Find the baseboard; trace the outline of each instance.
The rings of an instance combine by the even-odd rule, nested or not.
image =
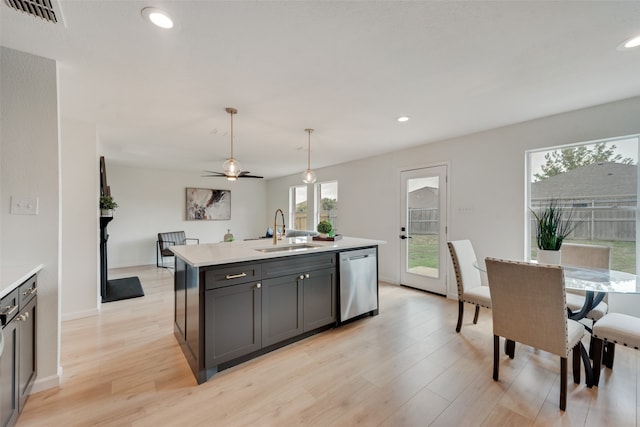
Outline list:
[[[93,308],[93,309],[63,314],[61,316],[61,321],[67,321],[72,320],[89,317],[96,316],[100,314],[100,310],[97,308]]]
[[[60,381],[62,376],[62,371],[63,371],[62,367],[58,367],[58,374],[42,378],[38,376],[35,381],[30,393],[31,394],[57,387],[60,385]]]

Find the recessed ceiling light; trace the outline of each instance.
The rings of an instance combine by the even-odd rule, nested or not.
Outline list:
[[[174,25],[172,20],[167,13],[159,9],[151,7],[149,7],[142,9],[141,14],[147,19],[157,26],[162,28],[169,29],[173,27]]]
[[[401,116],[397,118],[397,121],[400,122],[406,122],[410,120],[411,119],[407,116]]]
[[[638,35],[626,40],[619,44],[617,49],[620,50],[625,50],[633,48],[640,46],[640,35]]]

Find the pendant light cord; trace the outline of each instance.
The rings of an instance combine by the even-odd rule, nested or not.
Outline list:
[[[308,166],[307,170],[310,170],[310,135],[313,130],[314,129],[305,129],[308,133]]]

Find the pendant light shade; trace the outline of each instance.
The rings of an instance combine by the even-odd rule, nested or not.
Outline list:
[[[237,179],[241,172],[241,166],[239,162],[233,157],[233,141],[234,137],[233,128],[233,115],[238,113],[237,109],[230,107],[226,107],[225,111],[230,114],[231,119],[230,142],[231,151],[230,152],[230,156],[223,164],[223,169],[226,176],[228,180],[233,181]]]
[[[316,175],[314,171],[310,169],[310,136],[312,131],[313,133],[313,129],[308,128],[304,131],[308,133],[308,162],[306,171],[302,173],[302,178],[304,183],[308,184],[313,183],[316,181]]]

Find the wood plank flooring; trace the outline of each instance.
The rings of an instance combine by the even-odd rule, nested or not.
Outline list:
[[[524,346],[517,347],[515,359],[502,358],[499,383],[492,380],[492,335],[490,311],[482,309],[478,325],[472,325],[473,307],[467,304],[462,333],[455,334],[457,302],[412,289],[380,283],[380,314],[322,333],[217,374],[207,383],[198,386],[173,336],[173,310],[172,277],[170,270],[146,266],[110,271],[110,278],[139,275],[145,291],[145,297],[103,304],[100,316],[62,322],[61,362],[64,370],[61,387],[31,395],[17,425],[22,426],[352,426],[548,426],[638,426],[638,351],[617,347],[614,370],[604,369],[598,389],[572,383],[570,363],[567,412],[559,411],[559,358]]]

